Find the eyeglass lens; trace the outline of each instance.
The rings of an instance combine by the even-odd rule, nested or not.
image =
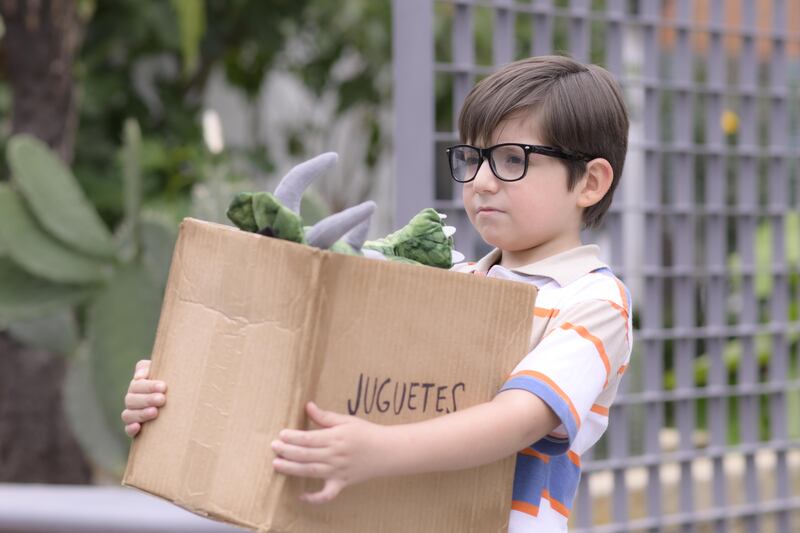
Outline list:
[[[501,145],[493,148],[490,155],[490,164],[496,176],[504,180],[516,180],[524,176],[526,154],[524,149],[520,146],[514,145]],[[458,181],[468,181],[475,177],[482,160],[479,151],[472,147],[460,146],[453,149],[451,156],[451,166],[454,179]]]

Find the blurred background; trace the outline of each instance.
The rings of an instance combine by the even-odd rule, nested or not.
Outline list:
[[[0,106],[3,182],[15,175],[13,188],[29,193],[8,200],[29,203],[33,214],[77,225],[49,233],[47,220],[34,220],[2,206],[3,245],[22,250],[0,254],[0,318],[3,330],[0,364],[0,480],[81,483],[117,478],[126,458],[128,442],[119,430],[121,394],[136,360],[149,354],[178,222],[186,215],[224,222],[226,206],[235,192],[274,188],[276,180],[295,164],[327,150],[340,152],[340,164],[309,196],[304,215],[312,220],[369,198],[376,199],[391,217],[391,100],[390,3],[382,2],[215,0],[161,1],[56,1],[0,3],[2,19],[2,74]],[[388,232],[392,221],[373,222],[373,232]],[[90,421],[85,407],[91,405],[99,417]]]
[[[456,247],[470,258],[487,251],[469,227],[441,149],[457,139],[456,116],[469,87],[504,63],[531,55],[562,53],[609,68],[624,87],[631,116],[629,151],[622,183],[604,227],[585,236],[602,244],[607,260],[633,290],[636,329],[634,355],[605,437],[584,461],[584,475],[572,518],[574,531],[796,531],[800,526],[800,181],[798,174],[800,131],[800,4],[792,0],[161,0],[0,0],[0,494],[21,494],[21,487],[87,486],[100,491],[118,484],[130,445],[118,417],[135,362],[150,355],[178,223],[185,215],[222,222],[229,201],[236,192],[271,189],[292,166],[326,150],[340,153],[339,165],[306,193],[301,213],[308,222],[371,198],[379,206],[370,231],[372,237],[390,233],[423,207],[436,207],[457,227]]]

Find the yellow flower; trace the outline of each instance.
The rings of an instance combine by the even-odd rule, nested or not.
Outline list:
[[[738,115],[733,111],[726,109],[722,114],[720,121],[721,128],[726,135],[732,135],[736,133],[738,129],[739,121]]]

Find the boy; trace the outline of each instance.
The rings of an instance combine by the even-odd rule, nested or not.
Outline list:
[[[331,500],[345,487],[373,477],[470,468],[518,453],[509,531],[564,531],[580,475],[580,456],[599,439],[607,427],[609,410],[631,351],[630,299],[625,288],[597,257],[597,246],[581,246],[580,228],[597,225],[608,208],[622,171],[627,145],[628,121],[620,89],[609,73],[596,66],[586,66],[565,57],[552,56],[531,58],[509,64],[475,86],[466,99],[458,121],[462,144],[447,148],[452,177],[463,185],[463,203],[470,220],[483,239],[496,248],[477,263],[457,265],[453,270],[535,284],[539,289],[530,349],[492,401],[419,423],[384,426],[307,405],[307,414],[321,429],[306,431],[284,429],[272,444],[275,470],[288,475],[322,478],[325,484],[319,492],[302,495],[306,502],[319,503]],[[130,388],[123,417],[130,435],[137,433],[140,423],[154,416],[156,405],[163,405],[165,384],[146,380],[148,363],[141,362]]]

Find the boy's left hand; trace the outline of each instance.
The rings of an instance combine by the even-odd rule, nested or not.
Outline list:
[[[277,457],[273,461],[274,470],[287,475],[325,479],[324,487],[319,492],[302,494],[301,499],[310,503],[323,503],[334,499],[344,487],[381,475],[378,468],[388,459],[382,449],[388,441],[385,434],[387,428],[355,417],[323,410],[310,401],[306,406],[307,414],[321,429],[307,431],[283,429],[271,446]]]

